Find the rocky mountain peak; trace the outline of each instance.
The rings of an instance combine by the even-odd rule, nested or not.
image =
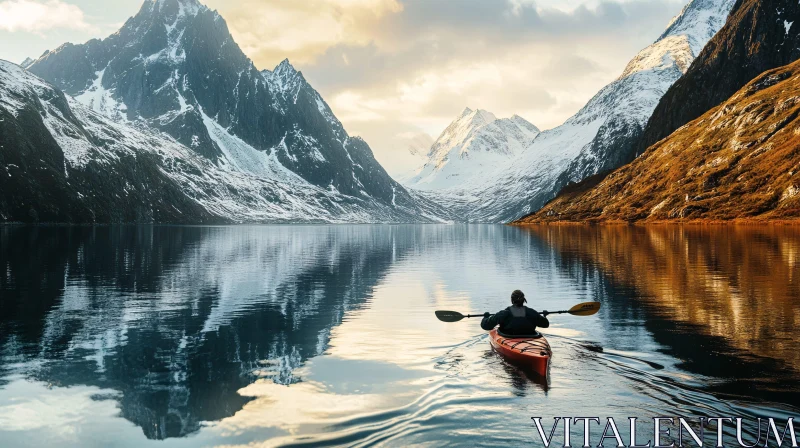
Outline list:
[[[655,42],[638,53],[629,63],[618,80],[623,79],[640,72],[658,70],[658,71],[678,69],[681,74],[685,73],[694,59],[701,51],[706,44],[724,24],[732,7],[736,0],[691,0],[678,15],[674,17],[662,35]]]
[[[482,109],[476,109],[473,113],[469,115],[472,122],[476,125],[482,125],[490,123],[498,119],[493,113]]]
[[[299,74],[299,71],[295,69],[295,68],[290,62],[288,58],[284,58],[274,69],[272,72],[280,76],[293,76]]]
[[[199,15],[210,11],[207,7],[196,0],[149,0],[144,3],[137,14],[125,24],[130,26],[129,31],[139,34],[150,33],[157,27],[157,34],[165,33],[167,36],[181,32],[187,25],[191,21]],[[126,32],[125,26],[120,32]],[[215,12],[215,18],[220,18]]]
[[[457,118],[452,121],[439,137],[436,141],[450,141],[454,139],[463,139],[468,138],[469,134],[482,127],[497,120],[497,117],[492,113],[488,111],[480,109],[473,110],[467,107],[462,112]]]
[[[263,69],[262,73],[272,88],[277,92],[284,94],[288,92],[296,92],[307,83],[301,72],[292,65],[287,58],[281,62],[271,71]]]

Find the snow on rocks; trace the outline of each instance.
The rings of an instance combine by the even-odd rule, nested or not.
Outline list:
[[[95,73],[96,77],[91,86],[82,93],[76,96],[75,99],[95,111],[106,115],[118,120],[126,120],[126,116],[127,107],[124,103],[115,99],[111,91],[103,87],[103,80],[105,69]]]

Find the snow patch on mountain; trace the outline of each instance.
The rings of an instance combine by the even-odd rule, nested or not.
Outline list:
[[[121,101],[115,99],[113,92],[103,87],[103,81],[105,69],[95,72],[96,77],[89,88],[79,95],[73,97],[78,101],[95,111],[101,113],[117,120],[127,120],[127,106]]]
[[[6,108],[10,113],[16,117],[24,107],[32,102],[38,103],[43,122],[50,133],[62,149],[65,158],[72,166],[79,167],[86,165],[93,146],[85,132],[70,119],[64,116],[64,112],[53,103],[62,98],[52,94],[52,88],[40,79],[28,73],[22,68],[9,62],[0,59],[0,107]]]
[[[249,173],[256,176],[272,179],[284,182],[305,183],[299,176],[284,167],[274,156],[275,148],[269,152],[259,151],[239,138],[230,134],[217,122],[211,118],[200,108],[200,113],[209,135],[224,155],[218,162],[221,169],[227,171],[239,171]]]
[[[644,49],[633,58],[629,63],[618,80],[624,79],[636,73],[653,69],[664,70],[677,66],[682,73],[685,73],[695,56],[691,48],[688,35],[671,35],[665,37]]]

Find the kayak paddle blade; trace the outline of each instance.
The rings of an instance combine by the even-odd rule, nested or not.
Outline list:
[[[463,314],[453,311],[442,311],[440,310],[435,312],[436,317],[441,321],[446,322],[456,322],[461,320],[465,317]]]
[[[595,314],[599,311],[601,306],[601,302],[586,302],[573,306],[568,312],[569,314],[579,316],[590,316]]]

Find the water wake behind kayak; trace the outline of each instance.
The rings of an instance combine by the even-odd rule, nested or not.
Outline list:
[[[789,415],[796,411],[784,406],[718,396],[703,389],[718,381],[691,374],[650,359],[647,354],[626,352],[605,348],[594,342],[553,335],[551,339],[555,355],[549,378],[545,379],[533,377],[523,369],[508,362],[492,350],[485,334],[478,334],[455,345],[435,347],[445,352],[431,360],[432,375],[418,382],[420,394],[407,404],[343,419],[321,429],[326,436],[284,440],[287,445],[335,446],[404,445],[417,440],[422,444],[431,431],[448,434],[453,444],[475,443],[484,435],[508,439],[510,444],[530,444],[536,435],[529,417],[538,416],[546,418],[590,413],[601,418],[636,416],[646,419],[653,415],[662,416],[676,415],[676,407],[682,416],[740,416],[744,418]],[[466,429],[461,422],[467,417],[477,423]],[[726,428],[725,433],[734,437],[733,428]],[[519,411],[509,414],[508,408]]]

